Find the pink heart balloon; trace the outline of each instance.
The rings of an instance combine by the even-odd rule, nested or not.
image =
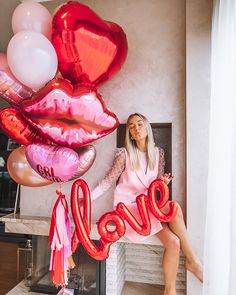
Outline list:
[[[78,171],[79,163],[79,158],[76,152],[69,148],[56,146],[52,146],[41,144],[33,144],[27,146],[26,151],[26,157],[31,167],[42,177],[55,182],[63,182],[68,180]]]
[[[33,187],[39,187],[48,185],[52,183],[48,180],[43,178],[36,172],[32,169],[27,160],[25,155],[25,151],[26,147],[25,146],[21,146],[21,147],[14,149],[9,156],[7,162],[7,168],[10,175],[13,180],[19,184],[26,186]]]
[[[96,151],[93,145],[86,145],[76,150],[77,153],[79,158],[79,165],[77,171],[74,176],[69,180],[72,180],[81,177],[82,175],[86,173],[93,164],[96,157]]]

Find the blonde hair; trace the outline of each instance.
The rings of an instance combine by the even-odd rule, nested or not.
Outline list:
[[[136,116],[140,117],[144,124],[147,130],[146,144],[147,148],[147,155],[148,167],[152,170],[154,169],[156,161],[155,152],[155,145],[153,137],[153,135],[150,123],[148,122],[147,118],[139,113],[133,113],[128,117],[126,126],[125,143],[125,147],[128,153],[130,160],[131,166],[136,172],[140,167],[140,165],[138,153],[138,149],[135,140],[132,140],[131,135],[129,129],[129,122],[132,117]]]

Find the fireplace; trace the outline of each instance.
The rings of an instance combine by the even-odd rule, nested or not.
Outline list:
[[[92,258],[87,254],[82,245],[80,245],[77,250],[73,255],[73,258],[76,265],[74,269],[70,270],[68,275],[69,279],[67,288],[72,289],[74,295],[102,295],[106,294],[106,261],[97,261]],[[50,255],[48,239],[47,237],[39,236],[33,236],[32,241],[32,270],[28,271],[30,277],[26,277],[25,279],[29,287],[32,292],[37,292],[47,294],[57,294],[61,288],[57,288],[52,284],[49,268]],[[93,241],[96,243],[98,241]]]

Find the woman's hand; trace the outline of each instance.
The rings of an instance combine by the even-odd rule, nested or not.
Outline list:
[[[162,180],[168,185],[170,182],[174,177],[171,173],[166,173],[161,177],[161,181]]]

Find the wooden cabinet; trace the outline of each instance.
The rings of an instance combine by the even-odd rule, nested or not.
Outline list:
[[[0,243],[0,295],[4,295],[14,287],[17,283],[17,253],[18,245],[17,243],[1,242]]]

